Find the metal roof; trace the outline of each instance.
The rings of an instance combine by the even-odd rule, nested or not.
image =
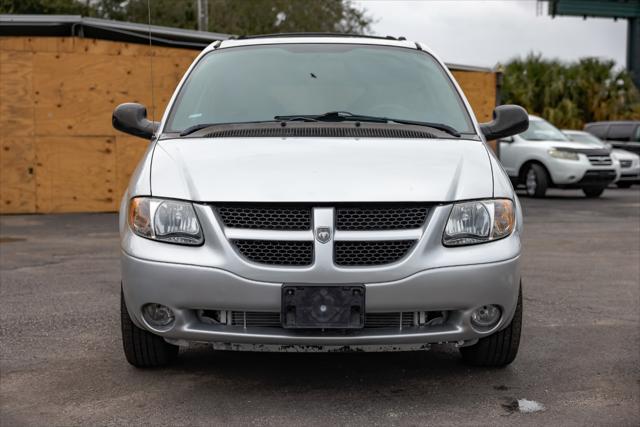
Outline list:
[[[5,36],[15,35],[42,36],[76,36],[139,43],[148,43],[150,38],[155,45],[196,49],[200,50],[217,40],[227,40],[231,35],[225,34],[199,31],[153,25],[83,17],[78,15],[6,15],[0,15],[0,35]]]

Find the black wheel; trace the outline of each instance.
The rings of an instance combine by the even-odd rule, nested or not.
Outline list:
[[[631,187],[633,183],[634,182],[624,181],[622,182],[620,182],[616,183],[617,187],[619,188],[626,189]]]
[[[175,360],[178,354],[179,347],[168,343],[162,338],[138,327],[132,321],[126,307],[122,290],[121,292],[121,321],[122,339],[124,351],[127,361],[132,365],[139,368],[147,368],[164,366]]]
[[[540,198],[545,196],[550,180],[547,172],[544,167],[538,164],[529,165],[524,174],[524,181],[526,188],[527,195],[531,197]]]
[[[587,198],[596,198],[600,196],[601,196],[605,189],[604,187],[586,187],[588,188],[583,188],[582,190]]]
[[[503,367],[508,365],[515,359],[519,347],[522,323],[522,289],[520,288],[516,310],[509,326],[487,337],[481,338],[476,344],[466,347],[461,347],[460,350],[463,360],[470,365],[490,367]]]

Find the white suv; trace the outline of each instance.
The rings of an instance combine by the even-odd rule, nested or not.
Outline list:
[[[523,133],[499,140],[499,156],[504,168],[515,185],[524,184],[528,195],[534,197],[544,197],[548,188],[582,189],[587,197],[599,197],[608,185],[618,180],[620,176],[620,163],[610,156],[610,151],[603,147],[595,147],[591,144],[572,141],[563,133],[545,120],[535,116],[529,116],[529,129]]]
[[[604,142],[592,134],[585,131],[573,130],[562,130],[572,141],[588,143],[594,146],[600,147],[604,147],[611,150],[611,157],[620,163],[621,174],[620,178],[615,184],[620,188],[628,188],[635,183],[640,183],[640,157],[638,154],[625,150],[617,148],[612,148],[611,144]]]

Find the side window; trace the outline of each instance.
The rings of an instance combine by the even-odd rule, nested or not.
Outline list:
[[[633,123],[626,123],[624,124],[612,124],[609,129],[606,140],[617,141],[630,141],[635,124]]]
[[[633,140],[635,142],[640,142],[640,126],[639,124],[636,128],[635,137]]]
[[[599,125],[594,125],[587,127],[586,131],[597,137],[601,139],[605,139],[606,129],[607,131],[607,125],[605,124],[601,124]]]

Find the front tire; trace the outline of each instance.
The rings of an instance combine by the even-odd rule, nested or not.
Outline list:
[[[596,188],[590,187],[586,187],[588,188],[583,188],[582,190],[587,198],[597,198],[601,196],[605,189],[604,187],[594,187]]]
[[[524,174],[524,178],[527,195],[530,197],[540,198],[544,197],[549,186],[549,177],[544,167],[538,164],[530,164]]]
[[[523,310],[522,297],[522,288],[520,287],[516,309],[510,324],[505,328],[487,337],[480,338],[477,344],[466,347],[461,347],[460,352],[464,361],[468,364],[475,366],[494,367],[504,367],[512,363],[518,353],[522,324],[522,314]]]
[[[148,368],[166,366],[176,359],[179,351],[179,347],[168,343],[162,338],[138,327],[134,324],[130,317],[127,309],[122,291],[121,292],[121,323],[122,339],[124,351],[127,361],[132,365],[138,368]]]

